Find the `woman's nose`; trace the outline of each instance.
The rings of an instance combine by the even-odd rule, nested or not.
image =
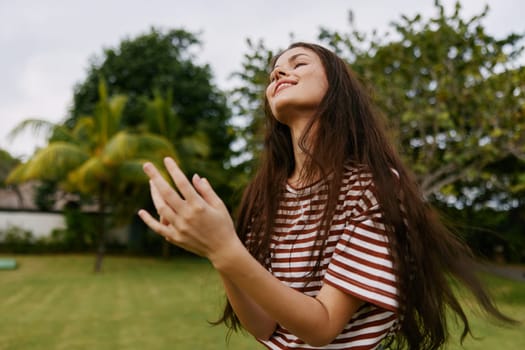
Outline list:
[[[287,72],[282,68],[278,68],[277,73],[277,74],[279,77],[282,76],[286,76],[287,74]]]
[[[278,79],[282,77],[288,76],[287,75],[288,73],[284,69],[280,67],[276,67],[274,70],[273,74],[273,78],[277,80]]]

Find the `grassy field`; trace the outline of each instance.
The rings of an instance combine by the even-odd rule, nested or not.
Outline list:
[[[206,322],[218,316],[222,303],[222,293],[217,275],[206,261],[188,257],[166,261],[148,258],[107,257],[105,261],[103,274],[92,274],[93,256],[59,256],[16,256],[20,266],[16,271],[0,271],[0,349],[152,349],[229,349],[234,350],[261,349],[260,345],[249,336],[233,335],[229,344],[225,343],[225,330],[223,326],[212,327]],[[484,318],[473,315],[472,322],[475,334],[483,339],[478,341],[467,339],[464,349],[525,349],[525,328],[503,328],[487,322]],[[525,283],[487,276],[487,282],[496,295],[499,304],[508,314],[525,321]],[[459,345],[449,345],[447,349],[460,349]]]
[[[228,347],[225,343],[225,328],[221,326],[212,327],[206,321],[216,318],[222,306],[222,294],[217,276],[208,263],[198,259],[182,259],[167,261],[143,258],[108,257],[104,263],[104,272],[98,275],[91,273],[94,260],[91,256],[68,256],[34,257],[18,256],[20,267],[15,271],[0,271],[0,349],[16,350],[21,349],[152,349],[256,349],[261,347],[251,337],[233,336]]]

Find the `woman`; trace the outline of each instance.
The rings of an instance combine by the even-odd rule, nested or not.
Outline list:
[[[150,179],[152,197],[161,220],[157,221],[143,209],[138,213],[147,225],[172,243],[209,259],[222,278],[228,302],[221,320],[234,330],[241,325],[270,349],[308,348],[353,349],[376,349],[383,341],[412,349],[437,349],[445,343],[447,333],[445,310],[452,309],[463,323],[462,339],[470,332],[468,321],[448,282],[449,274],[468,287],[484,309],[498,318],[508,320],[494,306],[474,274],[467,249],[442,225],[422,198],[416,185],[389,142],[368,95],[343,60],[318,45],[296,43],[275,58],[265,98],[267,125],[264,150],[259,171],[245,192],[235,228],[225,207],[205,178],[194,175],[190,183],[172,159],[166,159],[165,164],[178,190],[171,188],[151,163],[145,164],[144,169]]]

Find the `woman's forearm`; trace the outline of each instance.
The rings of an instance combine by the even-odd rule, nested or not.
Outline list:
[[[233,292],[232,296],[245,294],[244,302],[249,301],[258,305],[262,310],[262,314],[266,314],[273,320],[287,329],[298,337],[311,345],[319,346],[331,342],[341,331],[355,310],[359,307],[360,303],[347,303],[333,302],[334,294],[326,293],[321,296],[322,290],[316,299],[287,286],[273,276],[256,261],[243,246],[236,246],[221,256],[215,256],[210,259],[229,287],[229,291]],[[242,316],[251,319],[250,315]],[[243,301],[242,297],[236,301]]]
[[[265,340],[269,339],[276,328],[276,322],[256,303],[230,280],[224,274],[220,274],[226,294],[231,305],[242,325],[248,332],[258,339]]]

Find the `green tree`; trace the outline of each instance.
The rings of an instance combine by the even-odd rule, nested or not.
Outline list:
[[[446,14],[443,5],[436,1],[437,16],[426,20],[419,15],[410,18],[403,16],[400,22],[393,24],[396,39],[384,44],[376,35],[369,39],[355,30],[345,35],[322,28],[320,36],[322,40],[348,59],[352,67],[373,89],[376,102],[388,118],[393,135],[398,142],[404,156],[417,175],[425,196],[440,194],[455,194],[462,189],[452,186],[466,180],[484,180],[479,176],[485,167],[506,157],[511,151],[523,152],[523,132],[519,132],[525,125],[525,111],[523,102],[525,69],[519,66],[519,59],[523,48],[521,44],[522,35],[511,34],[502,39],[497,39],[486,33],[482,21],[488,13],[488,6],[482,13],[466,20],[460,16],[461,5],[458,1],[451,16]]]
[[[183,169],[195,169],[204,167],[211,151],[210,141],[207,134],[203,131],[198,129],[190,134],[184,134],[183,123],[178,113],[176,113],[173,107],[173,95],[171,90],[163,94],[156,89],[152,98],[145,99],[144,103],[145,107],[144,112],[144,124],[139,126],[139,130],[150,133],[162,136],[173,143],[174,148],[177,153],[179,166]],[[163,256],[168,257],[172,246],[169,242],[161,239]]]
[[[209,137],[202,129],[198,128],[190,133],[185,131],[183,125],[184,123],[179,114],[174,111],[173,104],[173,95],[171,90],[164,94],[157,90],[154,92],[153,97],[145,100],[144,119],[144,123],[138,129],[147,132],[163,136],[172,142],[177,153],[180,165],[184,169],[194,169],[205,166],[205,164],[199,164],[206,162],[211,152],[211,143]]]
[[[96,272],[101,270],[106,245],[107,217],[115,219],[119,213],[130,208],[128,201],[144,189],[147,179],[142,170],[142,164],[147,160],[160,164],[165,156],[177,157],[173,147],[165,138],[149,133],[133,133],[122,128],[123,112],[127,99],[125,95],[108,96],[105,82],[99,81],[99,98],[92,115],[79,117],[72,129],[64,125],[56,125],[42,120],[28,120],[22,123],[14,130],[14,134],[28,127],[39,129],[45,128],[53,134],[47,146],[37,151],[30,159],[13,170],[7,179],[10,183],[27,181],[33,179],[59,182],[65,191],[81,193],[94,199],[98,207],[99,219],[97,255],[94,268]]]
[[[110,94],[127,94],[128,100],[122,121],[125,126],[137,127],[142,124],[151,124],[151,107],[162,97],[171,106],[162,106],[176,117],[177,126],[170,126],[172,134],[166,135],[163,130],[156,129],[171,140],[180,154],[180,159],[187,173],[199,173],[209,178],[220,195],[226,197],[230,193],[229,176],[225,168],[232,153],[230,146],[235,137],[235,132],[230,124],[231,112],[224,95],[212,82],[212,74],[209,66],[196,64],[198,51],[201,44],[197,36],[184,30],[170,30],[164,31],[152,28],[148,33],[124,40],[115,48],[106,48],[101,56],[92,60],[86,79],[75,87],[73,102],[68,125],[75,125],[79,116],[92,113],[97,99],[97,83],[99,74],[106,77]],[[200,139],[198,149],[192,148],[196,139]]]
[[[235,181],[239,187],[244,187],[252,176],[255,169],[259,154],[262,148],[264,127],[264,109],[262,104],[268,79],[268,68],[271,60],[276,52],[267,48],[262,40],[254,41],[247,39],[248,52],[244,54],[241,70],[233,73],[233,77],[237,79],[241,83],[230,92],[230,99],[232,103],[234,114],[237,121],[238,148],[241,150],[234,161],[238,164],[239,172],[238,177]]]

